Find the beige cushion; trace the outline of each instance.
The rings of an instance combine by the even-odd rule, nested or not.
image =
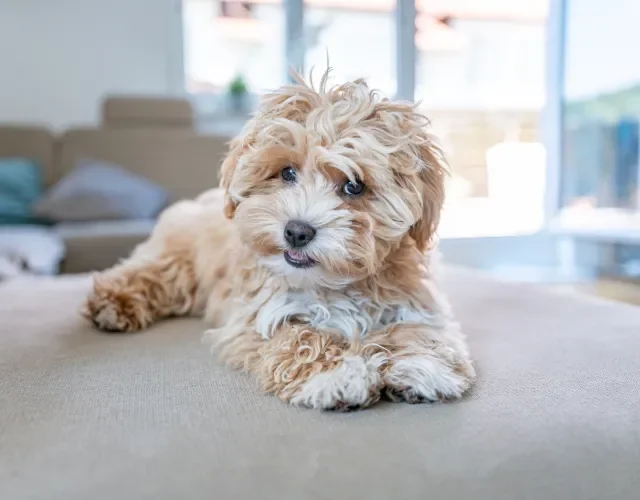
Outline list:
[[[157,127],[180,128],[193,128],[194,122],[194,111],[188,100],[177,98],[159,97],[109,96],[102,103],[102,126],[110,128],[140,128]]]
[[[116,264],[119,260],[128,256],[136,246],[147,238],[153,229],[155,220],[141,220],[100,221],[69,223],[62,223],[55,226],[56,233],[64,242],[66,249],[65,258],[62,264],[62,273],[79,273],[103,270]]]
[[[41,127],[13,126],[0,126],[0,158],[5,157],[17,157],[26,158],[34,161],[41,167],[43,175],[43,181],[46,186],[52,185],[58,178],[59,173],[54,165],[55,149],[55,139],[51,132],[45,128]]]
[[[67,132],[61,139],[59,164],[63,174],[71,171],[79,161],[87,158],[114,163],[164,186],[170,193],[173,199],[188,198],[196,196],[203,191],[218,185],[218,174],[220,165],[227,151],[228,138],[199,135],[188,130],[150,129],[75,129]]]
[[[479,381],[470,395],[460,403],[429,405],[381,404],[369,410],[350,414],[321,413],[288,407],[271,396],[261,394],[254,381],[219,365],[200,341],[204,326],[198,319],[165,321],[144,334],[108,335],[94,332],[75,314],[89,285],[86,278],[0,284],[0,497],[13,500],[211,499],[222,500],[321,500],[333,498],[379,500],[636,500],[640,489],[640,334],[640,308],[550,293],[530,287],[501,284],[462,272],[451,272],[445,281],[478,363]]]

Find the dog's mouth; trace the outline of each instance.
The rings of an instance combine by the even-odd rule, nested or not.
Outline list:
[[[288,250],[284,252],[284,258],[287,263],[292,266],[298,268],[308,268],[313,267],[317,262],[303,253],[298,251],[292,250]]]

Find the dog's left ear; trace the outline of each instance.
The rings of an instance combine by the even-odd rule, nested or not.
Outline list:
[[[234,199],[231,193],[231,186],[237,166],[237,162],[243,148],[241,141],[238,138],[231,141],[229,151],[221,166],[220,173],[220,187],[224,189],[224,213],[227,218],[232,219],[238,205],[238,201]]]
[[[422,197],[423,210],[420,217],[409,230],[409,235],[414,239],[419,250],[423,252],[428,249],[431,241],[439,224],[441,212],[445,196],[445,179],[447,171],[446,162],[440,147],[435,144],[433,138],[423,132],[416,146],[421,167],[417,175]]]

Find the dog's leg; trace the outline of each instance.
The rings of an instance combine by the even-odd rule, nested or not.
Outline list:
[[[393,401],[405,401],[411,403],[433,402],[441,400],[451,400],[460,398],[471,385],[475,377],[475,373],[464,338],[457,325],[453,324],[443,328],[435,328],[423,325],[400,324],[392,326],[371,336],[369,340],[376,348],[381,347],[387,351],[387,362],[382,371],[384,393]]]
[[[363,354],[359,345],[349,343],[341,337],[321,334],[306,326],[296,325],[283,328],[271,338],[265,339],[255,334],[242,334],[226,344],[220,351],[222,357],[233,366],[250,372],[256,376],[264,390],[274,394],[282,400],[296,406],[327,410],[349,411],[370,406],[379,400],[381,387],[380,366],[384,358],[378,353]]]
[[[148,259],[137,258],[133,257],[109,270],[94,277],[93,288],[86,301],[83,314],[100,329],[110,332],[135,332],[147,327],[159,318],[189,314],[194,307],[196,287],[196,279],[191,260],[180,254],[161,256]]]
[[[201,233],[210,234],[213,247],[225,238],[224,227],[216,216],[219,210],[200,201],[181,201],[169,207],[161,214],[153,231],[148,239],[136,247],[131,256],[119,264],[95,276],[93,287],[85,304],[84,315],[100,329],[116,332],[131,332],[141,330],[160,318],[190,314],[203,305],[197,304],[196,295],[202,282],[201,277],[197,277],[195,262],[198,250],[198,237]],[[210,258],[215,259],[221,256],[211,253]]]
[[[305,326],[294,326],[277,334],[262,345],[259,352],[260,358],[258,374],[265,390],[275,393],[279,398],[296,406],[327,410],[348,411],[368,407],[380,399],[381,380],[378,370],[384,358],[378,354],[362,355],[359,345],[351,344],[342,338],[319,333]]]

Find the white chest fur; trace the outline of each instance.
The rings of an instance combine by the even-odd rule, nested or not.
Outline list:
[[[321,332],[339,332],[347,338],[364,337],[367,333],[395,323],[419,323],[434,324],[439,322],[433,313],[401,304],[381,304],[359,294],[336,291],[317,292],[300,290],[272,295],[261,307],[256,316],[256,328],[259,334],[266,338],[270,337],[279,326],[291,320],[306,323]]]

